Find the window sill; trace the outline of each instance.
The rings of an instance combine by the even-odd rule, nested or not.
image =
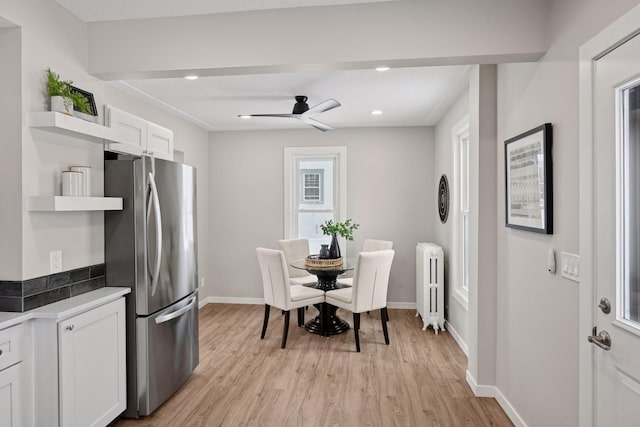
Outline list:
[[[467,311],[468,311],[468,291],[462,289],[458,287],[457,286],[454,290],[453,295],[454,299]]]

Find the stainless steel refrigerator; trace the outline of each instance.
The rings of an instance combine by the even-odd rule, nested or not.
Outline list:
[[[179,388],[189,377],[199,362],[196,239],[196,177],[194,168],[183,164],[144,156],[139,157],[105,152],[105,197],[123,197],[123,211],[105,211],[105,257],[107,286],[128,286],[133,290],[127,299],[127,408],[123,416],[134,417],[149,415]]]

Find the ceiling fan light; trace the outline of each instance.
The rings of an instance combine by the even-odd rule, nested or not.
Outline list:
[[[384,113],[380,110],[375,110],[370,112],[372,113],[370,114],[375,115],[381,115]]]

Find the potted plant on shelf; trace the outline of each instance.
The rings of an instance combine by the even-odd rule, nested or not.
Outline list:
[[[46,71],[47,85],[47,94],[50,98],[50,106],[51,111],[56,111],[73,116],[73,100],[71,94],[71,87],[72,81],[62,81],[60,75],[52,71],[49,67]]]
[[[73,110],[75,110],[75,115],[84,120],[95,122],[95,118],[92,113],[92,109],[90,104],[88,100],[84,94],[75,90],[71,86],[71,91],[69,96],[73,103]]]
[[[341,257],[340,249],[337,238],[338,234],[347,240],[353,241],[353,231],[359,227],[359,224],[354,223],[350,218],[343,222],[335,222],[329,220],[320,225],[324,235],[331,235],[332,237],[328,258],[331,259],[337,259]]]

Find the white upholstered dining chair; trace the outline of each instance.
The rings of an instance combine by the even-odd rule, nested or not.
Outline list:
[[[382,251],[364,252],[359,253],[353,277],[353,286],[326,292],[325,299],[327,303],[353,312],[353,326],[357,352],[360,352],[359,330],[360,326],[360,313],[379,309],[384,336],[386,345],[390,345],[387,328],[388,315],[387,310],[387,292],[391,266],[395,252],[391,249]]]
[[[304,323],[304,306],[324,303],[324,291],[304,286],[290,286],[289,277],[285,255],[282,251],[257,247],[256,251],[260,267],[263,284],[265,309],[261,339],[265,338],[271,306],[283,310],[285,315],[283,336],[281,348],[285,348],[288,333],[290,310],[297,309],[298,313],[298,327]]]
[[[389,250],[393,248],[393,242],[391,241],[380,240],[370,239],[366,239],[363,244],[362,252],[368,252],[385,250]],[[353,277],[346,277],[344,278],[339,278],[337,282],[342,285],[351,286],[353,285]]]
[[[290,266],[290,263],[297,260],[304,259],[310,254],[309,245],[309,241],[306,239],[294,239],[292,240],[278,240],[277,244],[279,249],[284,252],[287,264],[287,268],[289,273],[289,280],[291,285],[306,285],[315,284],[317,280],[316,276],[310,275],[307,271],[295,268]]]

